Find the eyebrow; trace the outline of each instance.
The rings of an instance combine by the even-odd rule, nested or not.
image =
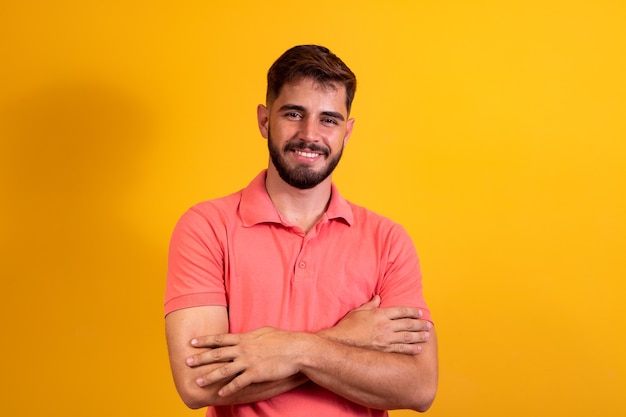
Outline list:
[[[293,104],[285,104],[279,108],[279,111],[283,112],[281,111],[293,110],[305,113],[307,112],[306,108],[302,106]],[[324,116],[332,117],[342,121],[346,121],[344,117],[341,113],[332,111],[323,111],[321,114]]]

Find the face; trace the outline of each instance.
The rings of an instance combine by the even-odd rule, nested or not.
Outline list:
[[[283,181],[292,186],[301,189],[312,188],[329,178],[340,159],[345,145],[351,133],[354,121],[348,117],[345,101],[345,87],[338,85],[322,86],[309,79],[305,79],[298,82],[284,85],[280,94],[269,107],[259,106],[258,111],[259,126],[262,134],[267,140],[271,161],[269,169],[275,171]]]

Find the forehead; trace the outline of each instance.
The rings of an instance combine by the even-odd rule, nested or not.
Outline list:
[[[319,105],[330,106],[333,110],[347,113],[346,102],[346,90],[344,85],[334,82],[322,83],[310,78],[304,78],[293,82],[285,83],[282,87],[280,93],[272,103],[272,107],[276,104],[294,104],[306,106],[307,103],[312,106]]]

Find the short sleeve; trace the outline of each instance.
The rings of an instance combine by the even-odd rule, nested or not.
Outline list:
[[[382,306],[408,306],[422,309],[424,319],[432,321],[431,313],[427,306],[423,293],[422,276],[418,256],[412,240],[404,228],[398,224],[393,224],[387,236],[386,242],[388,254],[386,270],[378,290],[382,300]]]
[[[215,220],[220,216],[211,216],[213,210],[199,210],[194,207],[187,211],[179,220],[175,227],[170,241],[167,276],[165,295],[165,314],[184,308],[211,305],[227,306],[224,282],[224,255],[225,227]]]

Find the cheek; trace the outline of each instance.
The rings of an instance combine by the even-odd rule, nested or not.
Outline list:
[[[272,136],[278,139],[286,138],[290,138],[298,132],[297,127],[292,124],[282,122],[275,122],[269,125]]]
[[[333,144],[334,143],[336,148],[341,148],[343,147],[347,144],[348,140],[348,136],[346,136],[346,134],[345,130],[340,133],[336,134],[336,136],[333,140]]]

